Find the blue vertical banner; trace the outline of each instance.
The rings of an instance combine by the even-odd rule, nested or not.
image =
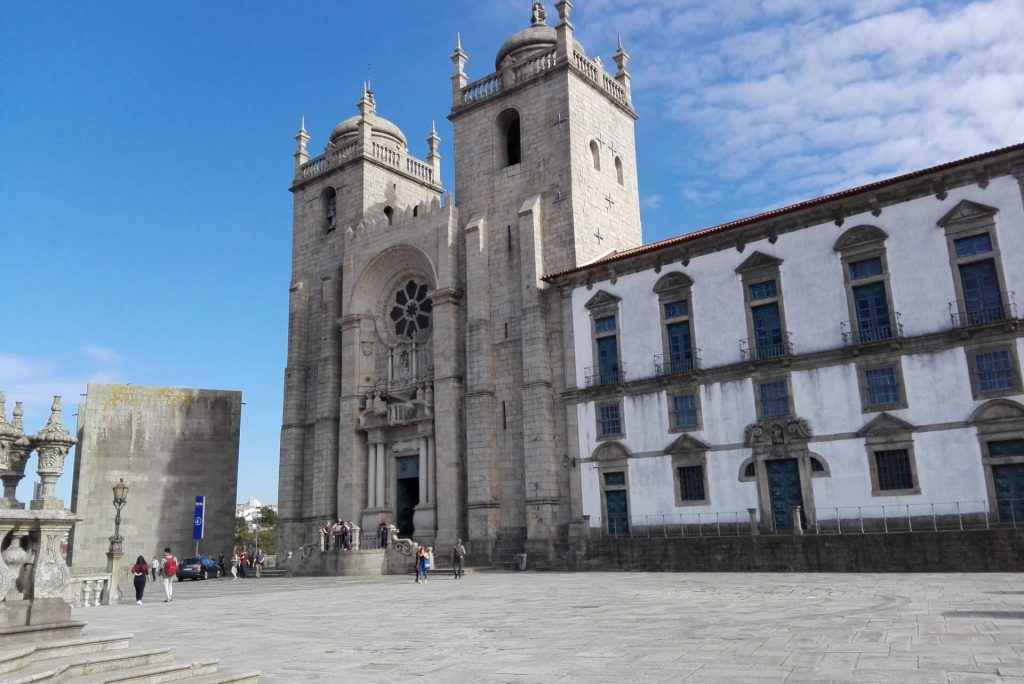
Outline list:
[[[205,496],[195,496],[195,503],[193,521],[193,530],[192,539],[197,541],[203,539],[205,520]]]

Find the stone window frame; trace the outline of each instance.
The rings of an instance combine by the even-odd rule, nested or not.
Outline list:
[[[999,519],[998,500],[992,466],[1018,464],[1024,463],[1024,456],[992,457],[989,451],[989,442],[1016,440],[1024,440],[1024,405],[1012,400],[997,398],[986,402],[975,409],[967,423],[975,427],[979,446],[979,452],[985,478],[991,515]]]
[[[337,190],[332,186],[328,186],[321,192],[319,205],[320,213],[320,223],[325,233],[331,232],[337,228]],[[331,212],[332,200],[333,202],[333,216]]]
[[[964,199],[937,221],[937,225],[942,228],[945,234],[949,259],[950,273],[953,279],[957,311],[962,321],[966,321],[966,312],[963,305],[965,300],[959,266],[990,259],[994,263],[1004,308],[1009,309],[1010,302],[1006,301],[1007,289],[997,231],[996,217],[998,208]],[[955,243],[958,239],[986,233],[991,241],[992,251],[963,257],[957,257]]]
[[[506,169],[517,166],[523,162],[523,132],[521,112],[515,107],[505,107],[495,119],[495,127],[498,143],[495,147],[498,157],[496,161],[499,168]],[[511,126],[518,123],[518,146],[517,155],[511,154],[510,141]]]
[[[911,424],[887,413],[882,412],[855,434],[865,439],[865,450],[871,486],[871,497],[895,497],[921,494],[921,488],[916,461],[913,434],[916,428]],[[892,451],[906,449],[913,486],[909,489],[881,490],[879,486],[875,453],[879,451]]]
[[[616,349],[616,363],[620,374],[624,373],[622,363],[622,340],[619,336],[621,316],[620,314],[621,298],[604,290],[600,290],[584,305],[590,314],[590,329],[592,344],[592,361],[591,366],[595,367],[599,366],[598,340],[613,336],[617,338]],[[596,321],[609,316],[614,316],[616,325],[614,331],[598,333],[596,329]]]
[[[630,528],[632,528],[632,511],[630,491],[630,484],[629,461],[631,454],[625,446],[616,440],[599,445],[592,454],[592,460],[597,463],[597,472],[600,491],[600,499],[602,522],[600,529],[602,533],[606,533],[609,520],[605,492],[610,491],[626,491],[627,512]],[[624,485],[606,485],[605,480],[605,474],[620,472],[624,474]]]
[[[738,472],[738,482],[757,482],[757,458],[753,455],[744,459],[741,463]],[[749,474],[746,473],[752,465],[754,468],[754,472]]]
[[[668,375],[671,371],[667,370],[669,361],[670,353],[668,333],[668,326],[673,323],[688,322],[690,331],[691,355],[693,366],[692,370],[697,370],[697,347],[693,312],[692,289],[694,282],[687,274],[681,271],[675,271],[662,275],[652,289],[657,296],[663,356],[663,374]],[[687,308],[687,315],[666,318],[664,305],[685,300]]]
[[[775,421],[789,417],[794,417],[797,415],[792,387],[791,373],[778,374],[780,373],[771,373],[769,374],[760,374],[751,376],[754,390],[754,400],[757,419],[760,421]],[[763,410],[763,406],[761,396],[761,385],[764,383],[775,382],[784,381],[786,386],[788,409],[787,413],[783,414],[766,415]]]
[[[626,436],[622,397],[613,399],[595,402],[594,406],[596,435],[596,441],[600,442],[618,440]],[[619,414],[619,421],[620,431],[614,434],[602,435],[601,407],[613,406],[617,407]]]
[[[711,494],[708,477],[707,454],[710,448],[707,444],[689,435],[684,434],[679,437],[664,450],[665,454],[671,456],[671,473],[676,507],[707,506],[711,504]],[[682,489],[679,474],[679,468],[692,466],[700,466],[702,471],[704,498],[700,500],[683,500],[682,495]]]
[[[869,360],[865,360],[857,363],[856,368],[862,413],[874,413],[908,408],[909,404],[907,399],[906,388],[902,367],[902,356],[898,354],[874,356]],[[899,401],[895,403],[879,404],[871,404],[867,384],[866,373],[870,370],[876,370],[891,367],[895,370],[896,383],[899,394]]]
[[[740,277],[744,302],[747,333],[747,337],[754,345],[756,336],[753,320],[753,308],[773,303],[778,305],[783,344],[789,349],[789,332],[785,310],[781,269],[783,262],[781,258],[756,251],[734,270]],[[776,286],[776,296],[750,301],[750,286],[763,282],[774,279]],[[752,348],[753,360],[762,360],[756,350]],[[784,358],[790,355],[786,353],[779,356]],[[769,357],[770,360],[780,357]]]
[[[591,156],[592,166],[593,170],[600,172],[601,170],[600,147],[597,140],[592,139],[589,144],[589,149]]]
[[[669,433],[683,433],[703,430],[703,416],[700,386],[695,384],[678,387],[674,387],[666,391],[666,397]],[[675,426],[674,415],[673,401],[675,397],[682,395],[693,395],[696,413],[696,422],[694,426],[686,427]]]
[[[837,240],[833,248],[840,256],[848,308],[847,319],[850,323],[854,343],[858,344],[857,330],[853,328],[857,323],[857,313],[853,288],[880,282],[883,284],[890,319],[891,335],[887,342],[899,338],[897,313],[893,299],[885,242],[889,236],[881,228],[868,224],[863,224],[848,229]],[[874,258],[880,259],[882,270],[881,274],[854,280],[851,276],[851,264]]]
[[[975,400],[983,400],[1016,395],[1020,394],[1023,387],[1017,348],[1015,341],[996,343],[994,342],[968,345],[964,347],[970,380],[972,396]],[[995,351],[1006,351],[1011,365],[1011,373],[1014,383],[1013,387],[999,390],[981,390],[976,361],[976,355],[980,353],[992,352]]]
[[[620,186],[624,185],[624,170],[622,161],[620,156],[616,156],[614,161],[616,176],[617,181]]]

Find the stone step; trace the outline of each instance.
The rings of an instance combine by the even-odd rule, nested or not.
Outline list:
[[[164,682],[187,680],[194,681],[198,678],[216,675],[227,676],[217,672],[219,660],[200,661],[153,666],[145,665],[112,672],[105,672],[74,679],[75,684],[158,684]],[[233,679],[224,680],[230,682],[237,681]]]
[[[259,684],[260,678],[260,674],[257,670],[251,672],[239,673],[219,672],[193,677],[188,680],[189,684]]]
[[[14,672],[8,673],[8,677],[2,680],[3,684],[31,684],[56,683],[70,681],[81,681],[80,677],[102,674],[109,677],[113,672],[142,667],[150,667],[167,663],[173,659],[173,651],[169,648],[144,650],[127,650],[111,653],[96,653],[51,659],[32,663],[25,667]],[[101,678],[97,681],[107,681]]]
[[[69,621],[65,622],[13,627],[0,627],[0,646],[5,646],[13,644],[33,644],[53,640],[66,639],[80,636],[87,623],[80,621]]]
[[[0,674],[27,667],[32,663],[44,660],[92,653],[128,649],[132,635],[116,635],[101,637],[83,637],[40,642],[36,644],[18,645],[0,649]]]

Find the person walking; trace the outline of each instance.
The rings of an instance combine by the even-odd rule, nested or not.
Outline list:
[[[231,561],[231,573],[233,577],[233,580],[238,580],[239,564],[239,557],[237,553],[233,553]]]
[[[386,549],[388,546],[388,538],[389,536],[386,521],[382,520],[379,524],[378,529],[378,537],[381,550],[382,549]]]
[[[170,547],[165,547],[161,567],[163,578],[165,597],[164,602],[169,603],[173,601],[173,588],[172,583],[178,570],[178,562],[175,556],[171,552]]]
[[[262,570],[265,560],[265,556],[261,550],[257,550],[253,560],[253,565],[255,569],[255,574],[256,578],[261,578],[262,574]]]
[[[461,539],[458,539],[452,550],[451,557],[454,575],[454,579],[460,579],[464,574],[463,565],[463,561],[466,555],[466,550]]]
[[[242,550],[239,557],[239,561],[238,565],[239,571],[239,576],[244,579],[248,577],[249,559],[247,552],[244,550]]]
[[[416,583],[426,583],[426,576],[427,564],[429,561],[425,547],[419,546],[415,557]]]
[[[333,544],[333,549],[339,552],[342,548],[344,528],[342,521],[339,518],[334,524],[332,528]]]
[[[155,556],[154,556],[151,563],[151,581],[156,582],[158,578],[158,574],[160,569],[160,560]]]
[[[132,567],[130,571],[133,577],[137,605],[141,605],[145,588],[150,574],[150,566],[144,557],[140,555]]]

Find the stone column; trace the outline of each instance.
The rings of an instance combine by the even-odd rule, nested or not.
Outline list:
[[[109,603],[116,605],[121,601],[122,593],[121,584],[124,567],[123,560],[123,551],[117,550],[109,550],[106,552],[107,560],[106,572],[110,573]]]
[[[375,474],[375,506],[379,508],[386,506],[386,481],[385,476],[386,454],[386,445],[382,443],[378,443],[376,451]]]
[[[366,450],[368,479],[367,477],[367,507],[372,508],[378,505],[376,499],[376,482],[375,478],[376,472],[377,450],[377,445],[368,441]]]
[[[747,508],[749,519],[750,533],[753,537],[759,535],[759,529],[757,519],[757,508]]]
[[[428,503],[432,504],[436,503],[436,482],[435,461],[434,442],[433,437],[428,436],[424,438],[425,442],[427,457],[427,477],[428,483],[427,487]]]
[[[803,535],[804,533],[801,516],[801,506],[796,505],[791,507],[791,511],[794,535]]]
[[[420,505],[429,503],[428,478],[427,474],[428,464],[426,437],[418,437],[418,443],[419,471],[419,493]]]

